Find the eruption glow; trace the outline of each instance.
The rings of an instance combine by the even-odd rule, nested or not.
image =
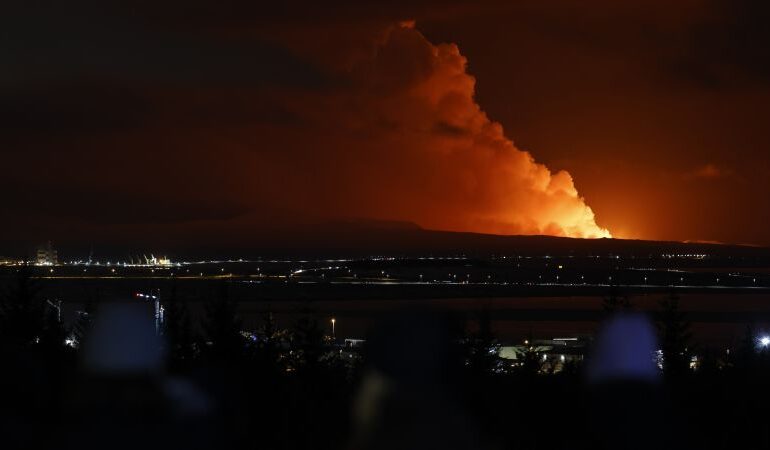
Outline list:
[[[62,173],[56,184],[69,186],[72,192],[56,201],[41,195],[48,209],[87,219],[94,227],[86,232],[79,221],[72,225],[79,233],[115,235],[121,232],[145,236],[151,231],[187,241],[187,236],[237,236],[245,239],[300,224],[313,224],[355,218],[414,222],[428,229],[504,234],[541,234],[591,238],[611,236],[608,231],[597,225],[592,211],[578,193],[569,172],[552,172],[505,136],[501,125],[489,119],[474,99],[476,79],[466,72],[466,59],[455,44],[432,45],[409,21],[382,27],[349,28],[326,25],[282,29],[276,38],[291,56],[295,79],[258,79],[243,85],[218,81],[231,73],[218,73],[213,80],[142,92],[143,100],[153,106],[138,128],[117,127],[109,133],[95,133],[87,147],[72,139],[69,158],[90,169],[87,177],[76,177]],[[162,179],[174,188],[175,197],[158,196],[155,183],[136,184],[129,176],[115,176],[117,167],[125,173],[141,172],[146,179]],[[84,202],[67,202],[97,184],[113,194],[98,207],[85,206]],[[260,55],[257,47],[253,56],[255,66],[270,68],[270,55]],[[136,217],[146,220],[145,229],[138,233]],[[248,66],[239,58],[235,67]],[[247,81],[258,74],[242,75]]]
[[[490,120],[475,101],[475,78],[466,72],[466,59],[455,44],[432,45],[410,22],[403,22],[384,31],[367,52],[359,52],[342,63],[325,61],[335,74],[346,79],[345,87],[326,97],[294,108],[302,118],[322,130],[312,142],[315,148],[334,158],[334,165],[326,167],[335,177],[326,180],[337,192],[354,190],[362,195],[349,195],[344,205],[348,214],[414,221],[427,228],[505,234],[541,234],[587,238],[610,237],[609,231],[596,224],[593,211],[578,194],[570,174],[565,171],[553,173],[545,166],[536,162],[530,153],[520,150],[505,136],[501,125]]]

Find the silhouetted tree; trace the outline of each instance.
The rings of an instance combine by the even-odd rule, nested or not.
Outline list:
[[[575,359],[570,359],[563,363],[560,373],[566,376],[576,376],[580,373],[582,368],[582,364],[579,360]]]
[[[89,296],[85,301],[81,310],[77,311],[77,316],[70,330],[70,336],[75,342],[79,346],[89,333],[93,325],[95,309],[93,299]]]
[[[284,444],[291,448],[334,448],[329,439],[329,431],[340,423],[331,417],[344,415],[349,407],[348,398],[344,388],[346,384],[344,368],[338,352],[332,352],[324,332],[317,319],[309,313],[299,318],[292,329],[291,349],[292,355],[290,367],[294,369],[294,374],[289,377],[290,383],[289,405],[287,409],[289,427]],[[318,444],[318,440],[325,440],[325,444]]]
[[[660,302],[661,309],[657,315],[657,321],[660,343],[663,356],[663,363],[664,373],[674,376],[680,375],[687,372],[689,368],[690,356],[688,345],[691,338],[690,324],[686,319],[686,315],[679,309],[679,298],[674,290],[670,295]]]
[[[178,299],[176,285],[173,285],[170,293],[164,305],[164,317],[163,332],[168,348],[169,358],[173,361],[178,363],[182,361],[189,362],[195,357],[195,339],[190,314],[189,314],[186,301]]]
[[[730,355],[729,361],[730,365],[741,373],[749,373],[755,370],[759,364],[759,354],[757,346],[757,333],[753,324],[747,324],[745,328],[743,336],[734,350]]]
[[[18,272],[10,287],[3,292],[0,301],[0,335],[4,344],[16,347],[25,347],[34,344],[40,336],[44,326],[43,319],[43,301],[38,297],[39,288],[32,276],[32,269],[24,265]]]
[[[519,365],[516,372],[526,375],[534,375],[539,374],[543,366],[543,361],[535,346],[530,344],[531,339],[528,339],[523,352],[518,355]]]
[[[472,373],[479,375],[492,373],[495,369],[499,360],[498,354],[500,346],[495,335],[492,330],[489,313],[485,311],[480,314],[478,321],[478,329],[475,333],[471,333],[466,340],[466,359],[468,367]]]
[[[182,307],[182,321],[179,333],[177,346],[178,350],[177,358],[188,361],[192,360],[198,356],[198,349],[196,346],[196,333],[193,328],[192,318],[188,311],[186,302],[183,302]]]
[[[234,361],[242,357],[246,341],[241,333],[241,321],[237,312],[237,302],[230,297],[227,285],[223,283],[219,289],[219,293],[204,305],[205,317],[203,327],[207,341],[205,348],[207,355],[214,360],[225,360]]]
[[[720,358],[717,351],[712,348],[706,348],[700,351],[697,372],[702,375],[704,374],[712,376],[720,371],[720,365],[724,362]]]
[[[172,342],[177,336],[181,327],[181,308],[177,296],[177,288],[175,282],[171,287],[169,294],[165,297],[165,301],[163,302],[164,314],[164,320],[162,333],[165,337],[169,348],[173,346]]]
[[[291,341],[294,354],[295,369],[308,372],[312,372],[318,369],[320,359],[325,350],[324,333],[319,325],[317,320],[306,314],[296,322],[293,332],[292,341]]]
[[[192,361],[195,357],[195,338],[192,328],[192,322],[187,308],[187,304],[184,300],[180,301],[177,295],[176,286],[173,286],[169,295],[163,307],[164,311],[163,332],[171,361],[176,363]]]
[[[258,365],[262,367],[265,371],[276,373],[284,370],[282,350],[288,346],[290,337],[288,331],[277,327],[274,316],[272,312],[267,312],[263,316],[261,325],[258,328],[256,333],[257,341],[254,350],[254,355]]]
[[[64,349],[67,333],[60,319],[58,310],[53,307],[44,308],[44,318],[43,327],[39,339],[39,346],[49,355],[59,353]]]

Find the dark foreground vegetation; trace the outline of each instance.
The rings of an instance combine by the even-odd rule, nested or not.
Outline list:
[[[0,307],[0,448],[352,449],[393,449],[414,448],[475,449],[770,448],[770,356],[750,329],[744,342],[727,354],[713,354],[702,348],[694,365],[686,317],[678,311],[676,295],[664,301],[656,318],[657,347],[647,346],[644,324],[629,312],[631,302],[611,292],[605,303],[610,330],[598,335],[593,356],[588,362],[548,368],[533,347],[514,361],[499,358],[498,343],[486,317],[480,317],[469,326],[435,312],[405,311],[385,319],[362,346],[338,343],[310,312],[287,329],[278,327],[272,314],[266,314],[257,330],[244,331],[225,283],[206,305],[204,317],[191,317],[184,300],[171,293],[164,302],[166,319],[158,330],[145,303],[87,305],[76,322],[66,329],[59,319],[56,305],[39,298],[35,281],[23,270],[2,292]]]

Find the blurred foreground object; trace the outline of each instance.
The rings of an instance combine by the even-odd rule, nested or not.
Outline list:
[[[90,336],[85,345],[83,358],[84,370],[90,374],[109,375],[147,375],[158,374],[162,371],[164,359],[161,339],[156,333],[151,311],[146,305],[135,303],[114,303],[105,305],[100,311]]]
[[[217,440],[213,429],[207,424],[209,405],[208,397],[188,380],[171,378],[165,374],[165,363],[162,339],[156,331],[153,312],[145,303],[107,303],[99,309],[91,332],[84,344],[81,371],[70,398],[72,412],[68,429],[68,444],[84,449],[99,448],[121,449],[154,448],[207,448]]]
[[[384,321],[380,324],[379,331],[372,336],[370,349],[371,365],[365,375],[358,395],[353,406],[353,434],[352,449],[423,449],[430,448],[453,449],[479,449],[477,434],[468,417],[459,407],[452,394],[453,378],[456,374],[448,324],[434,315],[414,314]]]
[[[656,335],[652,324],[647,317],[641,314],[623,312],[610,317],[599,333],[586,369],[587,399],[592,431],[600,448],[617,450],[624,449],[657,449],[674,447],[668,412],[662,389],[660,373],[655,361],[655,356],[658,349]]]
[[[658,346],[654,328],[646,316],[639,314],[621,313],[614,316],[604,325],[597,338],[587,369],[587,378],[590,383],[600,383],[614,381],[634,381],[650,383],[659,382],[660,374],[655,362],[655,356]]]

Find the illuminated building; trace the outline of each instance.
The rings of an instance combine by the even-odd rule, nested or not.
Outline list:
[[[144,257],[146,264],[152,266],[171,266],[172,264],[171,260],[169,258],[165,257],[158,258],[151,254],[150,258]]]
[[[4,266],[13,265],[17,264],[18,262],[16,259],[5,257],[0,256],[0,266]]]
[[[57,251],[53,248],[52,244],[49,240],[47,243],[38,247],[36,257],[36,265],[58,265],[58,255]]]
[[[531,341],[527,340],[523,344],[504,346],[499,347],[498,355],[501,359],[510,361],[512,367],[521,366],[529,353],[535,355],[540,364],[540,371],[548,373],[557,373],[564,369],[564,365],[578,363],[583,360],[588,342],[586,338],[571,338],[540,339]]]

